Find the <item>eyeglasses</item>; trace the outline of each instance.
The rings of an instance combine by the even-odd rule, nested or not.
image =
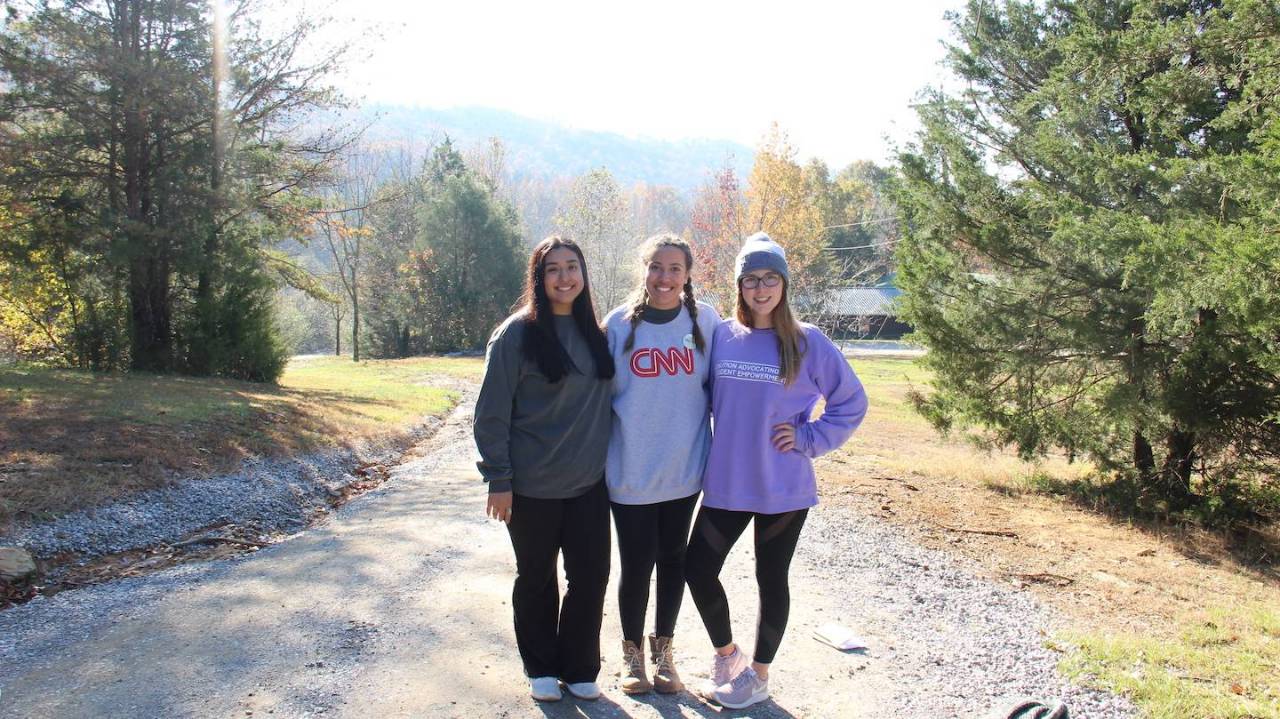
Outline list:
[[[779,285],[782,280],[781,276],[775,273],[769,273],[761,277],[753,275],[746,275],[740,280],[740,284],[743,289],[755,289],[761,285],[768,287],[775,287]]]

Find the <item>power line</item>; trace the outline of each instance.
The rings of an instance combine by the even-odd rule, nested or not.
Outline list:
[[[889,240],[882,242],[857,246],[843,247],[832,247],[824,248],[824,251],[836,251],[853,250],[870,248],[891,245],[900,241],[900,238],[897,239]]]
[[[895,221],[900,218],[896,216],[863,221],[846,224],[827,226],[822,228],[822,230],[836,229],[845,228]]]

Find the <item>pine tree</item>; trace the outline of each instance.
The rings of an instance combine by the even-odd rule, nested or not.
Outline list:
[[[260,370],[245,370],[245,357],[262,357],[261,348],[244,346],[272,333],[271,297],[259,291],[281,266],[270,244],[297,231],[306,193],[322,180],[339,138],[327,130],[305,137],[295,125],[310,111],[331,106],[336,98],[322,80],[335,67],[342,50],[315,52],[311,64],[301,65],[299,51],[318,27],[307,18],[268,37],[253,15],[257,1],[239,3],[215,26],[217,4],[198,0],[31,0],[15,7],[0,36],[0,151],[11,170],[0,175],[21,217],[26,246],[58,249],[40,256],[68,261],[57,274],[74,299],[68,301],[80,354],[94,367],[267,377],[278,363],[272,358]]]
[[[1134,479],[1147,500],[1166,508],[1186,508],[1231,478],[1275,478],[1280,452],[1280,382],[1277,375],[1280,236],[1274,199],[1280,162],[1275,98],[1280,89],[1280,18],[1271,3],[1246,0],[1146,3],[1105,0],[974,3],[954,19],[956,37],[947,61],[966,89],[952,96],[935,90],[919,110],[924,129],[917,145],[900,156],[902,179],[896,198],[905,220],[898,256],[907,319],[930,350],[925,363],[935,372],[935,392],[920,405],[940,428],[975,423],[993,430],[995,439],[1030,457],[1056,448],[1092,458],[1103,468]]]

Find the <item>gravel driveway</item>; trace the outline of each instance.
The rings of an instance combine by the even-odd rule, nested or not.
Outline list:
[[[483,518],[483,489],[472,466],[469,407],[463,405],[387,483],[301,534],[241,559],[188,565],[153,575],[64,593],[0,613],[0,715],[7,717],[696,717],[722,713],[688,694],[629,698],[616,687],[620,636],[612,592],[605,617],[603,696],[598,702],[565,701],[539,705],[528,698],[511,628],[510,591],[514,568],[504,528]],[[1121,698],[1068,686],[1053,670],[1059,656],[1042,646],[1057,621],[1027,593],[980,577],[978,567],[901,539],[888,524],[855,513],[834,495],[810,515],[792,571],[791,625],[773,668],[773,701],[731,715],[759,717],[980,717],[1010,696],[1064,698],[1075,716],[1105,719],[1137,715]],[[749,646],[753,637],[755,598],[749,542],[740,542],[724,571],[738,638]],[[676,646],[677,662],[691,685],[710,668],[710,647],[691,601],[686,598]],[[813,628],[830,620],[846,624],[870,644],[865,652],[841,653],[811,639]]]

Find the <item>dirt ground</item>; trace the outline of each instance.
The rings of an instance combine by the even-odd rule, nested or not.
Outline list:
[[[1195,528],[1170,529],[1117,520],[1075,506],[1064,498],[996,491],[975,480],[941,477],[913,471],[888,473],[851,453],[819,460],[827,494],[841,494],[864,511],[893,523],[920,544],[961,554],[980,563],[994,577],[1025,585],[1043,601],[1079,621],[1083,630],[1128,629],[1157,634],[1174,630],[1174,620],[1205,606],[1276,601],[1280,594],[1280,576],[1274,563],[1247,562],[1238,558],[1237,544],[1222,534]],[[970,448],[957,446],[955,452],[971,452]],[[934,445],[945,446],[944,440],[933,439]]]
[[[483,517],[483,494],[472,463],[469,418],[464,411],[393,470],[393,480],[299,535],[232,561],[201,562],[66,592],[0,613],[0,678],[6,717],[267,717],[449,717],[500,716],[603,717],[712,717],[720,712],[690,694],[628,698],[617,689],[618,629],[611,601],[604,616],[604,696],[597,702],[535,703],[530,699],[511,637],[509,605],[513,571],[505,529]],[[752,717],[880,717],[876,707],[892,702],[891,665],[867,656],[824,649],[803,637],[847,599],[814,569],[797,568],[792,585],[810,599],[791,612],[795,637],[778,656],[790,671],[770,702],[749,712]],[[690,639],[676,644],[677,659],[692,687],[711,652],[699,636],[692,602],[685,601],[681,621]],[[749,555],[738,552],[726,568],[725,583],[733,597],[751,597],[754,587]],[[742,636],[751,636],[751,612],[743,610],[734,623]]]
[[[43,658],[33,665],[0,673],[5,698],[20,716],[268,715],[285,716],[452,716],[497,715],[596,716],[714,716],[715,710],[687,696],[638,704],[617,694],[612,667],[606,667],[606,701],[589,707],[567,702],[559,707],[530,706],[509,643],[509,552],[501,528],[481,520],[475,498],[466,421],[454,421],[448,430],[405,459],[398,482],[292,541],[264,549],[249,561],[192,565],[201,579],[159,578],[155,583],[130,580],[55,596],[46,605],[18,608],[51,621],[29,623],[16,641]],[[1082,630],[1124,629],[1152,633],[1176,631],[1177,619],[1207,604],[1275,601],[1280,589],[1274,566],[1241,564],[1223,536],[1189,530],[1163,533],[1074,507],[1067,499],[996,491],[979,476],[962,480],[936,472],[936,456],[973,450],[924,435],[903,438],[895,428],[882,435],[860,435],[848,449],[818,462],[825,496],[892,523],[917,544],[972,558],[998,581],[1019,584],[1078,622]],[[784,648],[792,677],[761,716],[880,716],[875,708],[892,705],[895,684],[891,661],[803,651],[812,644],[795,641]],[[825,620],[820,607],[839,607],[850,599],[815,572],[801,572],[794,580],[813,599],[792,617],[798,633]],[[729,569],[735,595],[750,596],[749,567],[740,558]],[[678,647],[680,665],[697,668],[705,663],[705,648],[689,641]],[[921,455],[919,472],[910,459],[887,465],[882,456],[900,456],[906,440]],[[698,626],[687,601],[681,626]],[[465,582],[457,581],[462,570],[479,572]],[[442,486],[424,477],[453,477]],[[212,625],[200,617],[223,617]]]

